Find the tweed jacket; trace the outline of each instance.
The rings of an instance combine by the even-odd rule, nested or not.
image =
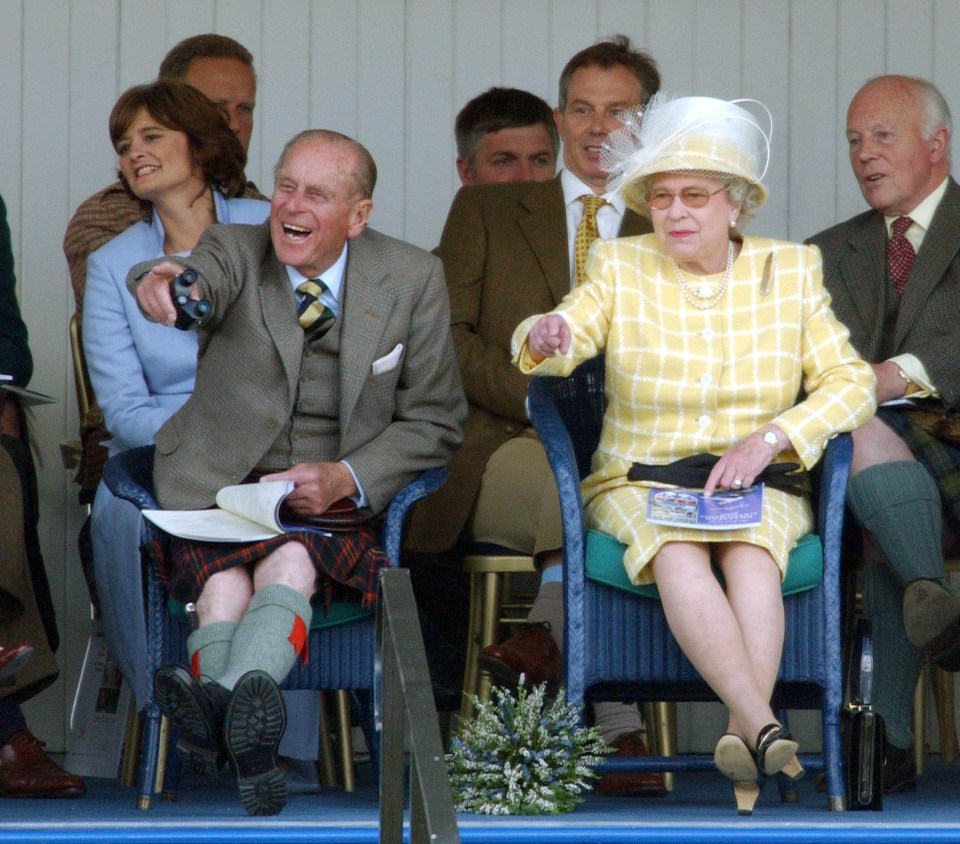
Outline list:
[[[63,250],[67,262],[74,294],[77,312],[82,314],[87,272],[87,261],[91,254],[138,222],[149,222],[151,218],[150,204],[140,201],[118,181],[87,198],[79,205],[68,223],[63,242]],[[243,198],[266,200],[253,182],[247,182],[242,194]]]
[[[946,192],[935,213],[907,279],[891,332],[886,311],[888,279],[885,254],[887,235],[884,218],[879,212],[871,210],[813,236],[808,242],[818,245],[823,253],[825,285],[833,297],[833,308],[839,319],[850,328],[852,344],[868,362],[877,363],[901,353],[911,353],[921,361],[947,406],[954,409],[960,406],[960,241],[960,187],[951,176]]]
[[[526,350],[525,339],[536,317],[527,318],[517,329],[513,339],[514,362],[526,373],[564,376],[585,360],[605,352],[607,406],[600,441],[582,491],[590,523],[630,546],[623,562],[634,582],[649,582],[650,574],[642,570],[664,541],[723,541],[735,538],[767,548],[784,572],[790,548],[810,527],[809,503],[771,488],[765,491],[762,523],[758,528],[703,533],[646,524],[644,499],[625,476],[634,461],[660,465],[701,452],[720,453],[768,423],[777,424],[789,438],[797,456],[788,450],[780,460],[798,459],[807,469],[817,462],[830,436],[862,425],[875,410],[873,370],[856,356],[845,329],[832,313],[823,285],[818,249],[762,238],[746,237],[725,296],[712,308],[700,309],[687,302],[654,235],[598,243],[586,264],[588,279],[555,309],[569,325],[573,337],[568,352],[535,365]],[[770,255],[770,274],[764,270]]]
[[[339,447],[336,454],[316,454],[316,461],[346,460],[354,471],[373,511],[380,511],[419,471],[446,463],[461,440],[466,407],[449,333],[449,309],[441,264],[433,255],[369,229],[350,242],[342,293],[339,380]],[[199,355],[195,391],[183,406],[156,434],[155,487],[161,505],[168,508],[199,508],[211,505],[219,487],[240,482],[258,463],[295,410],[304,342],[289,276],[273,251],[268,221],[260,226],[214,225],[206,231],[185,264],[197,271],[199,291],[212,303],[212,313],[199,335]],[[132,267],[127,282],[133,292],[140,277],[157,262]]]
[[[510,364],[510,339],[516,325],[528,315],[552,309],[569,292],[571,276],[563,192],[559,176],[549,181],[462,187],[454,199],[436,252],[443,261],[451,301],[451,328],[469,407],[463,445],[453,459],[447,484],[415,508],[407,541],[409,549],[439,552],[454,546],[464,527],[475,502],[485,465],[495,450],[529,426],[525,405],[528,378]],[[621,225],[621,236],[650,231],[648,221],[627,210]]]

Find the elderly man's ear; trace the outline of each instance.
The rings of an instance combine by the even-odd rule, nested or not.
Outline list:
[[[348,239],[352,239],[360,235],[366,226],[369,217],[373,208],[373,202],[369,199],[361,199],[355,201],[351,210],[347,235]]]
[[[931,164],[938,164],[947,156],[950,144],[950,138],[946,127],[940,125],[932,133],[928,141],[930,152],[930,160]]]

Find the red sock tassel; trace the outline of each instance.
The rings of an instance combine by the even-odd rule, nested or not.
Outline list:
[[[305,625],[302,619],[296,615],[288,639],[295,652],[300,657],[301,668],[306,664],[307,658],[307,649],[306,645],[307,639],[307,633]]]
[[[197,651],[192,654],[190,667],[191,673],[195,680],[200,681],[199,651]]]

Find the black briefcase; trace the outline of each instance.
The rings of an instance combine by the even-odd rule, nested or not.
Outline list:
[[[850,680],[851,698],[843,713],[843,743],[844,777],[848,810],[882,810],[883,790],[883,754],[885,739],[883,719],[872,707],[872,689],[874,659],[870,627],[868,619],[861,619],[858,623],[851,658]]]

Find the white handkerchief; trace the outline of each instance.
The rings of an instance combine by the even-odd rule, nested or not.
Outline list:
[[[372,371],[373,375],[378,375],[390,371],[398,365],[401,359],[403,352],[403,344],[399,342],[394,349],[386,355],[374,361],[372,365]]]

